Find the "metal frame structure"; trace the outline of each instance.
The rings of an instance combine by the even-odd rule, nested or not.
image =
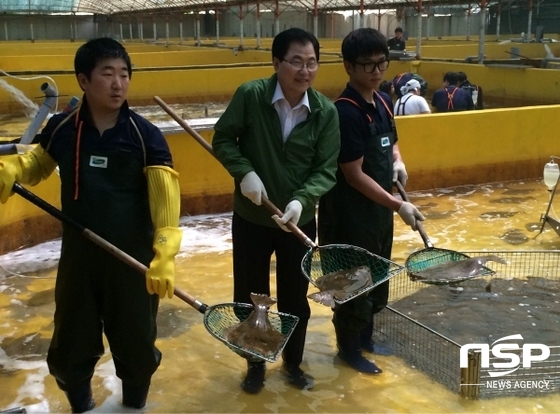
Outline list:
[[[426,6],[432,7],[448,5],[485,8],[491,5],[500,3],[503,9],[513,3],[527,3],[528,8],[532,6],[533,1],[538,2],[543,0],[475,0],[470,2],[465,0],[395,0],[272,0],[266,1],[254,0],[103,0],[3,0],[0,5],[0,12],[17,14],[88,13],[112,16],[121,14],[142,13],[166,13],[208,10],[218,10],[247,7],[261,7],[273,10],[305,9],[316,12],[320,11],[373,10],[397,9],[401,14],[407,7],[420,11]]]

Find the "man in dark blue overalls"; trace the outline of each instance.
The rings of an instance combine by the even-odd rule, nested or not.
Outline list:
[[[345,69],[350,78],[346,88],[335,102],[339,114],[341,138],[341,148],[338,160],[339,166],[336,186],[320,200],[318,225],[319,245],[342,243],[361,247],[390,260],[393,238],[393,212],[397,212],[405,222],[415,230],[417,220],[425,219],[415,206],[392,196],[392,184],[398,178],[404,185],[408,176],[400,154],[392,118],[391,101],[385,93],[376,91],[389,64],[386,39],[378,30],[367,28],[353,30],[342,42],[342,52]],[[373,316],[387,305],[389,282],[385,282],[371,291],[334,308],[333,320],[340,358],[350,366],[363,373],[376,374],[383,372],[376,365],[362,356],[362,348],[370,352],[377,350],[372,342]]]
[[[103,333],[107,337],[118,377],[122,380],[123,405],[138,409],[145,406],[152,375],[160,365],[161,353],[156,347],[156,316],[160,298],[174,296],[174,258],[179,249],[182,233],[179,228],[180,198],[178,175],[173,169],[172,158],[165,139],[157,127],[129,109],[126,99],[131,73],[131,61],[124,47],[110,37],[91,40],[79,48],[75,57],[75,70],[78,82],[84,93],[81,107],[71,112],[54,115],[42,131],[39,146],[22,156],[17,155],[0,158],[0,202],[6,201],[15,182],[33,185],[48,177],[58,164],[60,171],[62,213],[68,216],[149,267],[145,277],[85,238],[69,225],[63,224],[62,247],[55,289],[54,331],[47,359],[50,372],[67,396],[73,412],[84,412],[94,408],[91,381],[96,364],[104,352]]]
[[[470,93],[458,86],[459,80],[459,76],[457,72],[445,72],[443,79],[442,88],[435,91],[432,100],[431,104],[435,112],[454,112],[470,110],[474,109],[474,105]]]

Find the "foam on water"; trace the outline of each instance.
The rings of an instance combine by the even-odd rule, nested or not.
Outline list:
[[[212,215],[188,216],[180,218],[180,227],[183,233],[179,257],[186,257],[196,254],[226,252],[231,249],[231,241],[230,226],[231,212],[222,214]],[[51,269],[57,266],[60,256],[61,239],[55,239],[38,245],[8,253],[0,256],[0,277],[19,276]],[[6,285],[0,285],[0,292],[6,289]]]
[[[310,302],[312,313],[308,331],[303,368],[316,378],[316,390],[301,392],[288,387],[279,371],[281,362],[269,365],[264,390],[257,396],[244,394],[239,387],[246,363],[205,331],[200,314],[180,301],[164,299],[158,319],[162,332],[170,328],[174,334],[159,336],[156,343],[165,356],[153,380],[146,412],[351,412],[503,412],[512,406],[511,400],[465,402],[398,358],[376,356],[375,360],[385,371],[383,375],[373,378],[358,375],[337,360],[330,308]],[[509,228],[523,229],[526,222],[536,222],[546,207],[547,191],[539,182],[508,183],[506,187],[533,191],[534,199],[514,205],[500,205],[498,211],[518,211],[513,217],[484,218],[496,209],[487,197],[505,197],[501,183],[417,192],[409,194],[421,211],[439,214],[438,219],[427,219],[424,226],[433,244],[437,247],[462,251],[472,249],[553,249],[560,241],[554,231],[548,228],[537,238],[521,246],[513,246],[498,237]],[[231,212],[222,214],[181,217],[180,224],[183,235],[176,283],[212,304],[231,300]],[[45,352],[52,326],[54,303],[48,302],[36,307],[28,307],[30,297],[53,288],[54,280],[17,278],[0,270],[0,343],[7,339],[13,344],[19,337],[26,350],[38,349]],[[0,347],[0,409],[22,406],[30,413],[66,412],[70,409],[63,394],[49,375],[45,359],[26,360],[30,355],[14,346],[9,355]],[[59,258],[60,240],[54,240],[0,256],[0,265],[13,273],[31,273],[50,268],[45,274],[52,278]],[[116,377],[109,347],[96,367],[93,384],[97,405],[93,413],[137,412],[121,405],[121,381]],[[419,234],[395,216],[395,234],[392,259],[401,265],[413,251],[426,248]],[[521,412],[527,412],[538,403],[547,412],[557,411],[560,395],[551,395],[514,402]],[[516,302],[516,311],[527,317],[533,314],[526,312],[525,299]],[[26,346],[33,338],[37,347]],[[36,333],[41,335],[41,342],[32,337]],[[477,298],[479,302],[486,298],[470,295]]]

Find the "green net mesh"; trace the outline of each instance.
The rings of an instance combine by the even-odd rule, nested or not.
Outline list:
[[[405,265],[409,277],[414,280],[413,274],[421,271],[433,266],[449,262],[456,262],[470,258],[469,256],[463,253],[445,249],[433,248],[428,248],[412,253],[406,260]],[[444,274],[441,279],[433,280],[419,280],[424,283],[440,285],[460,282],[471,278],[473,277],[455,278],[451,280],[446,279]],[[484,266],[482,272],[475,277],[489,276],[494,274],[495,272],[487,267]]]
[[[348,301],[359,295],[368,291],[391,278],[404,269],[403,267],[389,260],[374,254],[365,249],[349,245],[335,244],[318,247],[307,252],[302,261],[301,265],[302,271],[305,276],[314,286],[318,287],[316,281],[321,277],[341,270],[346,271],[359,266],[367,266],[370,271],[373,283],[350,294],[342,300],[335,298],[335,302],[340,304]]]
[[[261,354],[257,351],[239,346],[228,341],[225,335],[227,329],[245,320],[250,315],[253,310],[253,306],[248,304],[240,303],[224,303],[209,308],[205,314],[204,319],[204,324],[209,333],[222,342],[239,355],[250,360],[254,360],[254,358],[263,359],[270,362],[275,362],[281,353],[293,331],[299,319],[297,316],[279,312],[268,311],[268,318],[274,328],[281,333],[284,339],[273,353],[265,355]]]

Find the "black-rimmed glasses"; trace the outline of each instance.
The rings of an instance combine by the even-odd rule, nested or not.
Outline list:
[[[381,72],[387,70],[387,69],[389,65],[389,60],[381,60],[383,61],[375,62],[357,62],[357,61],[354,63],[363,66],[364,72],[369,73],[373,73],[377,67]]]
[[[311,61],[307,63],[302,62],[304,61],[299,60],[295,60],[289,61],[285,59],[281,60],[289,63],[293,70],[300,71],[305,67],[308,71],[309,72],[313,72],[317,70],[320,64],[316,61]]]

